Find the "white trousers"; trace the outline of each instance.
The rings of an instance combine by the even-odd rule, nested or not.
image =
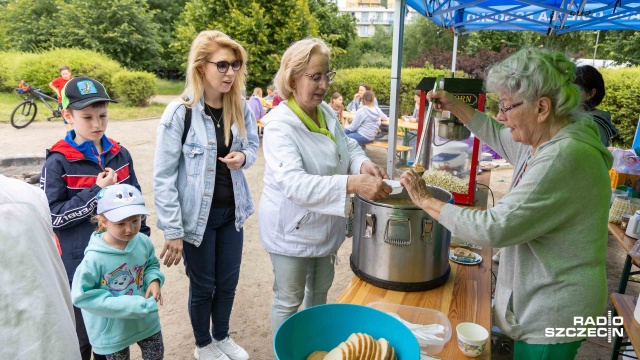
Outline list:
[[[284,321],[290,316],[296,313],[304,299],[304,308],[326,303],[328,291],[334,279],[334,263],[335,255],[317,258],[307,258],[270,254],[273,268],[274,278],[273,290],[274,296],[271,313],[271,323],[273,336]]]

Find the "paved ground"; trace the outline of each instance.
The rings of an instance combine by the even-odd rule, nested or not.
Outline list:
[[[269,320],[269,313],[272,296],[271,286],[273,279],[269,257],[259,243],[256,213],[245,223],[245,242],[240,280],[231,321],[232,337],[249,351],[253,359],[264,360],[273,358]],[[168,279],[163,289],[164,305],[160,311],[166,348],[166,359],[192,359],[193,340],[186,308],[188,293],[188,282],[182,265],[162,269]],[[152,228],[152,236],[158,255],[163,242],[161,235],[155,227],[155,215],[152,190],[152,168],[155,143],[155,129],[157,120],[111,122],[106,133],[129,149],[135,162],[135,169],[141,184],[151,214],[149,223]],[[60,122],[37,122],[22,130],[16,130],[8,124],[0,124],[0,157],[23,155],[44,155],[44,150],[64,135],[64,125]],[[329,295],[329,301],[334,302],[339,294],[344,290],[353,276],[349,266],[348,256],[351,252],[351,241],[347,240],[339,252],[339,257],[334,284]],[[607,260],[607,272],[610,293],[616,290],[625,255],[618,244],[610,236]],[[246,172],[257,210],[262,188],[262,176],[264,169],[264,160],[260,148],[256,164]],[[508,188],[512,169],[509,165],[493,170],[491,185],[497,202]],[[583,345],[579,353],[579,359],[609,359],[611,345],[598,339],[599,345],[590,342]],[[379,164],[385,163],[386,155],[383,149],[367,150],[367,154]],[[639,284],[632,283],[626,293],[638,295],[640,288]],[[133,349],[134,359],[139,359],[139,350]]]

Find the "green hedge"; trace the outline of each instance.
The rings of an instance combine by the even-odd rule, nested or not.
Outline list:
[[[606,95],[598,108],[604,110],[611,112],[613,124],[618,128],[620,132],[618,136],[613,139],[615,143],[623,143],[625,147],[630,148],[634,138],[640,114],[640,67],[633,68],[613,69],[600,69],[604,79]]]
[[[59,76],[59,66],[66,65],[70,67],[73,76],[86,76],[91,77],[101,82],[105,87],[108,92],[112,85],[112,78],[114,74],[123,69],[120,65],[106,56],[96,52],[87,50],[69,49],[53,49],[55,50],[45,51],[38,53],[16,53],[13,60],[15,64],[13,71],[8,77],[9,84],[12,88],[16,86],[19,80],[23,79],[32,86],[38,87],[53,95],[53,92],[48,85],[50,81]]]
[[[48,85],[50,81],[59,76],[59,67],[65,65],[70,67],[73,76],[87,76],[102,82],[110,96],[117,98],[121,97],[125,102],[133,104],[148,104],[148,98],[155,93],[156,84],[154,75],[149,73],[127,71],[117,62],[104,55],[94,51],[74,49],[56,49],[37,53],[0,52],[0,91],[11,93],[21,79],[33,86],[38,87],[51,96],[55,95]],[[141,82],[132,86],[120,86],[117,90],[114,81],[117,73],[120,82],[127,82],[131,79],[136,79]],[[139,94],[132,94],[129,88],[134,88]],[[119,88],[124,93],[118,93]],[[140,98],[146,99],[142,102]]]
[[[12,92],[18,85],[20,79],[15,76],[18,65],[23,61],[29,61],[37,58],[37,54],[14,52],[0,52],[0,92]]]
[[[640,113],[640,67],[633,68],[611,69],[600,69],[605,82],[606,95],[598,108],[611,112],[613,124],[619,129],[621,133],[612,141],[623,144],[626,148],[631,146],[638,124]],[[379,104],[389,104],[391,70],[379,68],[356,68],[339,70],[334,81],[330,86],[327,95],[326,102],[330,101],[331,95],[335,92],[342,94],[345,106],[352,100],[354,95],[358,90],[360,84],[366,83],[371,85]],[[414,107],[413,90],[424,76],[434,77],[443,73],[446,77],[450,75],[449,70],[406,68],[402,70],[401,79],[400,114],[408,114],[412,112]],[[488,94],[486,107],[488,112],[494,116],[497,111],[497,94]],[[455,77],[466,77],[464,73],[458,71]]]
[[[139,71],[132,72],[128,71],[120,71],[113,76],[113,89],[118,98],[122,100],[127,104],[133,106],[148,106],[151,96],[156,93],[156,77],[150,73]]]
[[[326,101],[329,102],[333,93],[336,92],[340,93],[343,97],[344,106],[346,107],[358,90],[359,86],[364,83],[372,86],[372,90],[375,94],[379,104],[389,105],[391,78],[391,70],[383,68],[356,68],[352,69],[346,69],[337,71],[336,77],[329,87]],[[421,68],[403,68],[401,74],[400,103],[400,115],[412,114],[415,104],[413,96],[415,88],[423,77],[434,77],[441,75],[450,76],[450,70],[440,70]],[[464,73],[460,72],[456,72],[456,77],[465,77]]]

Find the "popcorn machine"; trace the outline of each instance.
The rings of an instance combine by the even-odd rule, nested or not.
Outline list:
[[[425,170],[425,177],[434,176],[447,183],[456,204],[473,204],[475,192],[480,150],[480,141],[472,135],[459,119],[447,111],[435,110],[431,104],[425,109],[427,104],[426,95],[430,90],[443,89],[452,94],[477,110],[484,111],[486,95],[483,91],[483,81],[475,79],[444,78],[440,76],[436,78],[423,78],[416,88],[421,91],[419,113],[417,138],[419,142],[418,151],[416,155],[416,164],[420,164]]]

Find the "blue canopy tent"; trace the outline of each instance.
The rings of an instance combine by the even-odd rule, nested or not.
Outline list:
[[[512,31],[534,31],[551,35],[560,34],[573,31],[620,30],[640,30],[640,0],[506,0],[397,0],[395,4],[392,60],[390,104],[390,134],[396,134],[399,100],[400,78],[404,29],[404,21],[407,5],[439,25],[454,30],[454,45],[452,74],[455,70],[455,65],[458,35],[466,34],[474,31],[485,30]],[[389,151],[387,155],[387,172],[393,177],[396,138],[392,135],[389,139]]]
[[[405,0],[408,5],[440,26],[453,29],[458,35],[480,30],[534,31],[549,34],[560,34],[572,31],[599,30],[640,30],[640,2],[627,1],[587,0],[572,1],[560,0],[460,0],[456,1],[438,0]]]

